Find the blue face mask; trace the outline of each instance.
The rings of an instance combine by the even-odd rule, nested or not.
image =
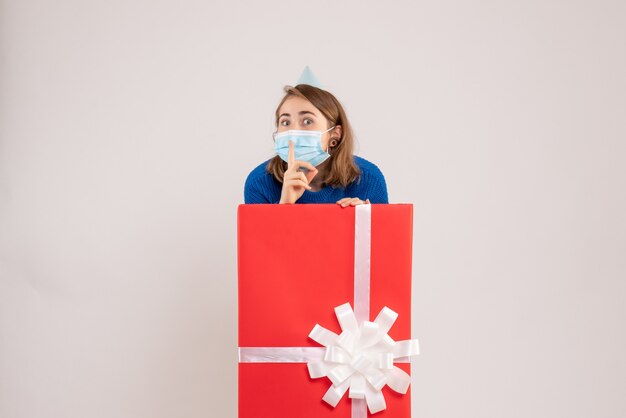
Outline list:
[[[325,131],[291,130],[274,134],[274,139],[275,143],[274,148],[277,154],[286,162],[288,162],[289,144],[290,139],[294,144],[294,152],[296,160],[308,162],[316,167],[330,157],[330,154],[322,149],[321,140],[323,134],[335,128],[334,126]]]

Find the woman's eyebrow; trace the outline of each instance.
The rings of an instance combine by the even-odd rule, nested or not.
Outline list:
[[[310,111],[301,111],[300,110],[299,115],[310,114],[314,116],[318,116],[316,114]],[[279,117],[286,116],[290,116],[290,114],[288,113],[284,113],[279,116]]]

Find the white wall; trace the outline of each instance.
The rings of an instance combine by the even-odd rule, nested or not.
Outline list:
[[[284,84],[293,84],[306,64],[345,105],[359,140],[359,154],[377,163],[387,178],[391,202],[415,203],[414,336],[420,338],[422,353],[413,366],[413,417],[625,417],[626,223],[626,78],[626,5],[622,0],[576,1],[321,1],[309,3],[212,1],[0,1],[0,416],[8,418],[161,417],[234,417],[236,413],[236,206],[243,201],[243,183],[250,169],[272,155],[273,114]]]

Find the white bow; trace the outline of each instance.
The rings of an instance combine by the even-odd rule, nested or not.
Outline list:
[[[342,330],[339,335],[316,324],[308,336],[326,348],[323,360],[315,360],[307,362],[310,378],[328,377],[332,383],[322,400],[335,407],[349,388],[349,399],[365,399],[371,414],[387,409],[382,389],[386,385],[398,393],[405,394],[410,384],[410,376],[401,369],[393,365],[394,360],[398,361],[419,354],[418,339],[406,340],[396,342],[387,333],[399,315],[385,306],[373,322],[363,321],[359,327],[355,314],[349,302],[335,308],[335,312]]]

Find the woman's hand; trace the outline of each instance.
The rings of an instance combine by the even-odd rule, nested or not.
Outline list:
[[[362,204],[371,204],[368,198],[364,201],[358,198],[351,198],[347,197],[339,200],[339,201],[335,202],[343,207],[347,207],[348,205],[353,206],[359,205]]]
[[[305,189],[310,190],[309,183],[318,172],[318,170],[311,164],[307,162],[295,160],[294,142],[289,141],[288,168],[284,173],[280,204],[288,203],[289,204],[295,203],[303,194]],[[306,176],[302,171],[298,171],[302,166],[309,170]]]

